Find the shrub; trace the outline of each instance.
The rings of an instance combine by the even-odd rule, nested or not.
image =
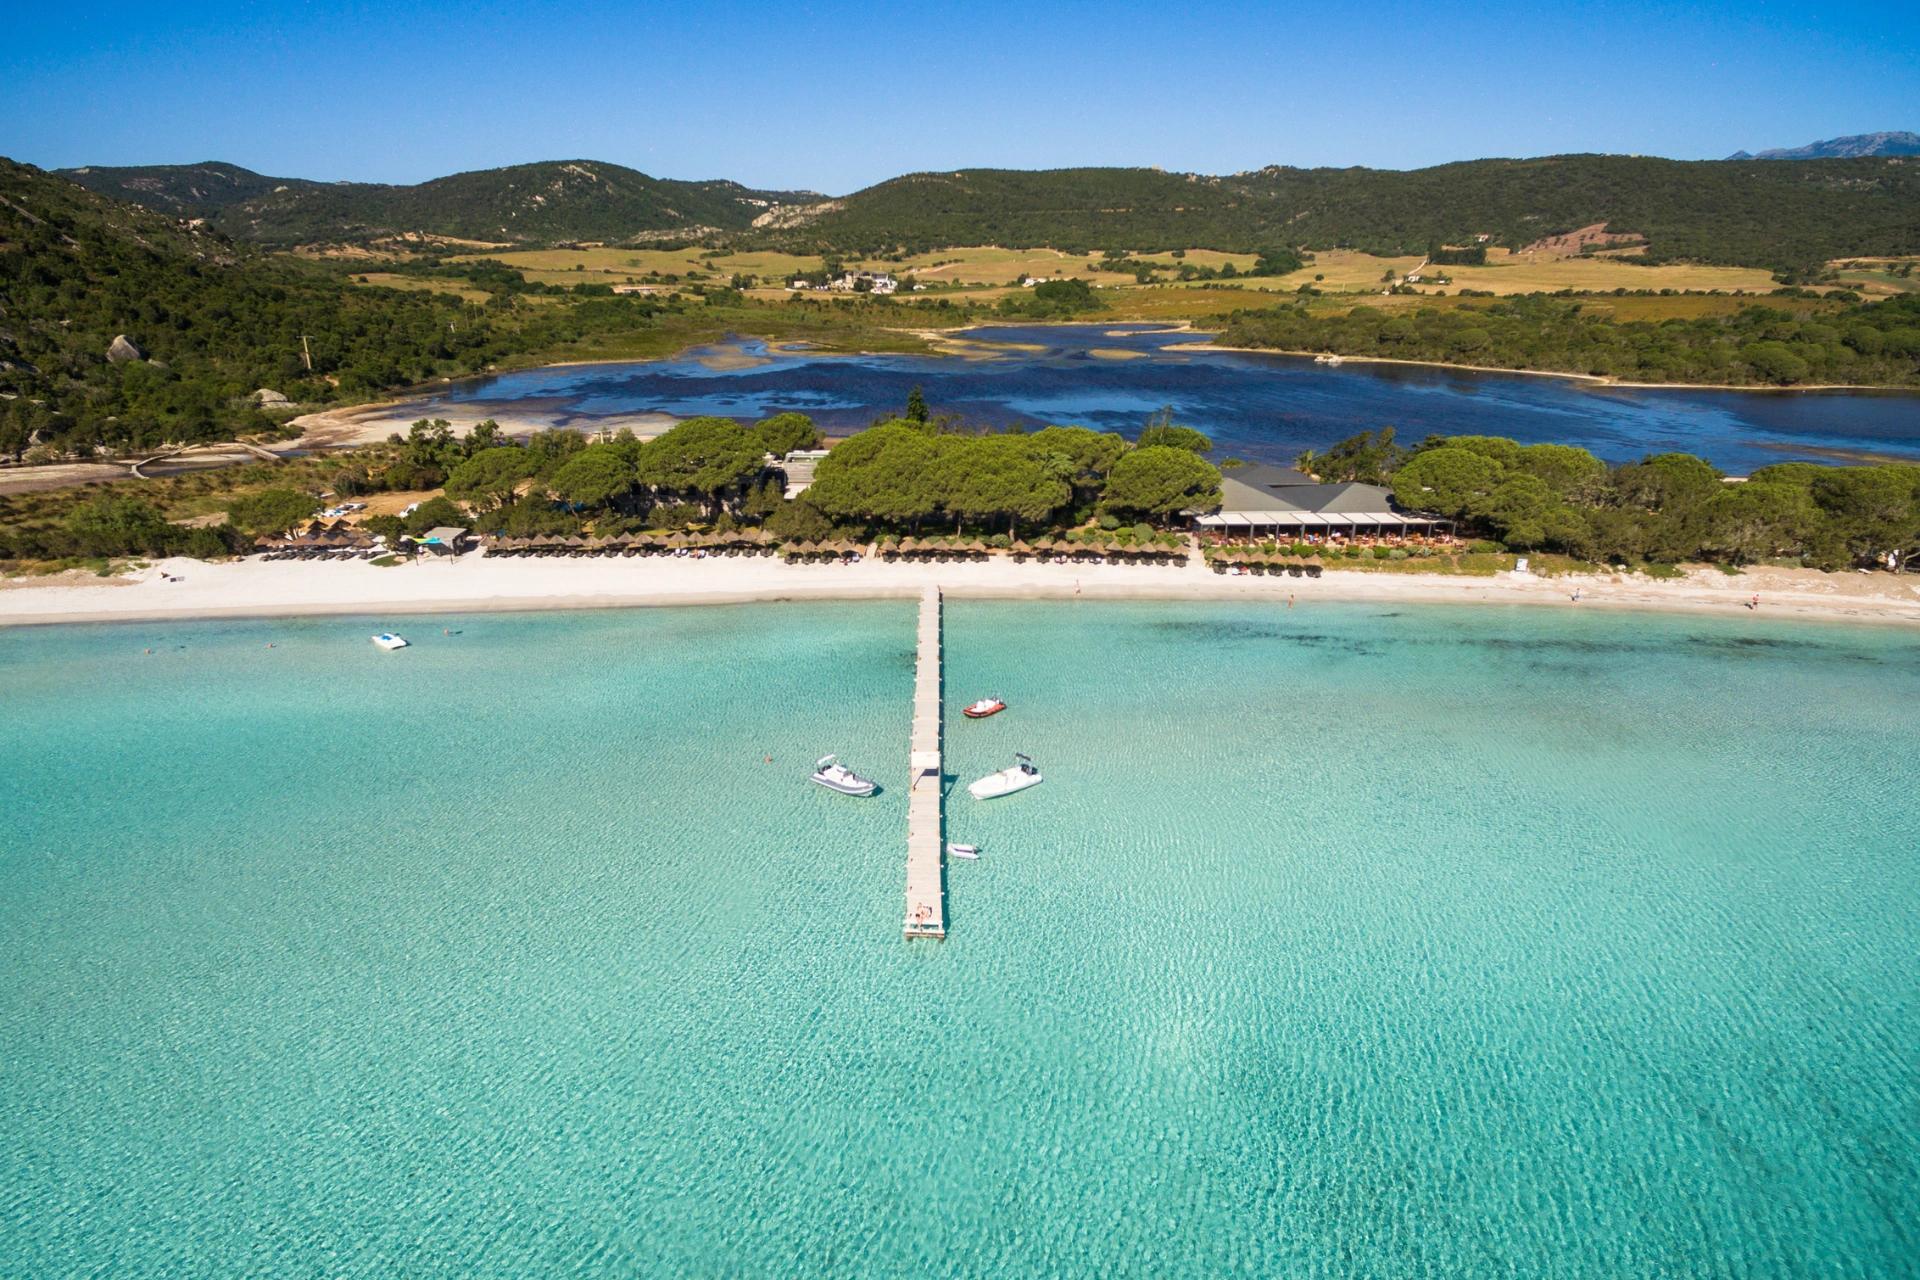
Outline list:
[[[229,522],[246,533],[260,535],[282,532],[302,523],[313,515],[319,504],[309,495],[291,488],[272,488],[235,498],[228,506]]]

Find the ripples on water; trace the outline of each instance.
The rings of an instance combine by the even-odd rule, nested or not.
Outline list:
[[[1295,357],[1175,350],[1207,336],[1143,326],[991,327],[968,332],[998,345],[988,360],[943,356],[859,356],[775,352],[756,340],[738,344],[749,357],[715,361],[708,350],[669,360],[547,368],[464,382],[421,407],[423,416],[446,410],[537,413],[590,431],[620,417],[656,412],[757,418],[780,410],[804,410],[833,430],[855,430],[900,412],[914,386],[921,386],[936,412],[991,426],[1064,422],[1133,434],[1163,404],[1216,439],[1220,455],[1290,464],[1300,451],[1391,424],[1408,444],[1432,434],[1489,434],[1583,446],[1614,462],[1672,450],[1690,451],[1738,474],[1772,462],[1877,455],[1920,458],[1920,398],[1910,394],[1774,394],[1595,387],[1559,378],[1353,362],[1335,370]],[[1145,358],[1101,359],[1094,349],[1139,351]]]
[[[952,936],[944,945],[900,942],[905,788],[855,803],[804,782],[812,758],[831,749],[887,782],[900,776],[911,685],[911,606],[880,604],[417,619],[405,654],[379,654],[363,638],[393,618],[2,632],[0,923],[0,1254],[13,1274],[672,1274],[1889,1275],[1911,1272],[1920,1189],[1920,886],[1915,847],[1920,656],[1907,633],[1532,611],[956,602],[948,610],[950,703],[996,692],[1012,709],[947,732],[955,785],[1033,752],[1049,781],[1002,803],[949,799],[949,835],[986,851],[950,872]]]

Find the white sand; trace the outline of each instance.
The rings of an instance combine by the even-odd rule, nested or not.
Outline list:
[[[413,613],[748,602],[761,600],[910,597],[931,582],[955,597],[1264,600],[1304,607],[1327,601],[1517,604],[1591,610],[1650,609],[1707,612],[1733,617],[1920,624],[1920,576],[1767,569],[1734,577],[1707,569],[1673,581],[1603,575],[1551,579],[1330,572],[1320,579],[1220,576],[1198,566],[1070,566],[995,559],[986,563],[789,565],[775,558],[690,558],[496,559],[474,552],[455,560],[431,560],[382,569],[363,562],[171,561],[112,582],[66,575],[60,580],[13,580],[0,589],[0,626],[38,623],[339,614],[399,616]],[[1756,591],[1762,598],[1758,611],[1744,606]]]

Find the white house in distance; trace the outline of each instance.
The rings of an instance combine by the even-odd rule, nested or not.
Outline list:
[[[803,279],[797,278],[789,281],[786,288],[790,291],[826,291],[846,293],[867,292],[876,295],[891,295],[899,288],[899,282],[895,276],[885,272],[849,271],[823,285],[814,285]]]

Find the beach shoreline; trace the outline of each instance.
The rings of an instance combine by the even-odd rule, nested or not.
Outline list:
[[[911,599],[933,584],[952,598],[1151,601],[1258,602],[1305,608],[1319,603],[1440,604],[1669,613],[1920,627],[1920,576],[1760,569],[1733,577],[1710,569],[1665,581],[1634,575],[1589,574],[1547,578],[1509,574],[1481,577],[1330,570],[1320,578],[1222,575],[1194,566],[1016,564],[1000,557],[988,562],[791,565],[777,559],[679,558],[499,559],[475,551],[457,559],[380,568],[363,562],[168,561],[114,579],[10,580],[0,591],[0,627],[281,617],[418,615],[842,600]],[[1761,607],[1746,607],[1756,593]]]

